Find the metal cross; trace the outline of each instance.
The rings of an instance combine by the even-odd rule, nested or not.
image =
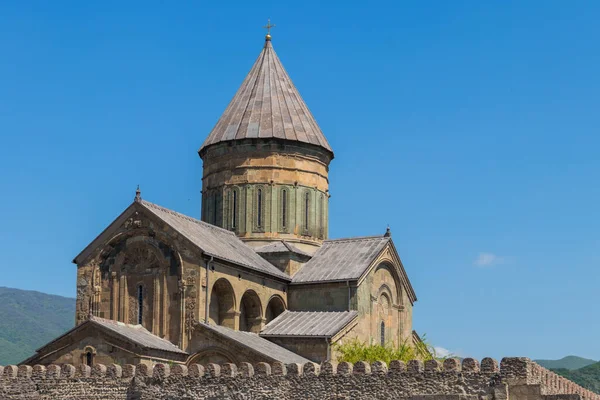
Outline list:
[[[266,34],[270,35],[270,29],[276,26],[274,25],[276,24],[272,24],[270,23],[270,19],[269,17],[267,25],[262,28],[264,28],[268,30],[268,33]]]

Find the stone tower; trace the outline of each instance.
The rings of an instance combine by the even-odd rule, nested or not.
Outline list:
[[[199,154],[203,161],[202,220],[233,231],[243,240],[256,248],[282,239],[312,254],[328,235],[328,167],[334,156],[331,148],[314,118],[283,67],[272,46],[271,37],[267,35],[263,49],[241,86],[199,150]]]

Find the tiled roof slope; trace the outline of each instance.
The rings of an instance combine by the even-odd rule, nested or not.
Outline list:
[[[289,243],[283,240],[279,240],[281,241],[276,241],[266,245],[256,248],[255,251],[260,254],[286,253],[290,252],[293,253],[308,257],[312,257],[311,255],[301,250]]]
[[[302,142],[319,146],[333,153],[330,146],[314,118],[284,68],[274,50],[270,41],[268,40],[258,58],[235,95],[200,149],[200,154],[208,146],[221,142],[251,138],[274,138]]]
[[[390,237],[380,236],[371,236],[346,239],[341,239],[324,241],[322,245],[313,256],[293,277],[292,283],[305,283],[331,281],[354,280],[360,278],[364,272],[390,241]]]
[[[111,331],[139,345],[144,348],[166,351],[176,353],[187,354],[172,343],[153,334],[140,325],[133,325],[120,322],[92,316],[89,321],[93,324]]]
[[[305,363],[310,361],[295,353],[259,336],[258,334],[249,332],[232,330],[232,329],[222,326],[207,324],[199,321],[199,325],[226,338],[234,341],[275,361],[279,361],[285,363]]]
[[[301,312],[285,311],[263,328],[260,335],[265,337],[274,336],[332,337],[358,317],[358,311],[330,312]]]
[[[147,210],[154,214],[197,246],[206,254],[222,260],[228,261],[248,268],[254,270],[289,281],[290,277],[265,260],[260,256],[250,247],[242,241],[232,232],[176,212],[146,201],[141,199],[141,205]]]

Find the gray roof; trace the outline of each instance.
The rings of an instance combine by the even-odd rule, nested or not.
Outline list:
[[[260,256],[250,247],[242,241],[232,232],[208,223],[187,216],[146,201],[141,200],[140,204],[149,211],[165,222],[201,249],[201,251],[210,256],[236,264],[257,271],[289,281],[290,277],[265,260]]]
[[[284,253],[289,253],[289,252],[301,255],[308,257],[312,257],[311,255],[301,250],[289,243],[283,240],[279,240],[263,246],[255,248],[255,252],[261,254]]]
[[[271,138],[302,142],[322,147],[332,153],[330,146],[310,111],[292,82],[276,54],[270,41],[266,41],[263,49],[253,66],[235,95],[200,149],[201,154],[206,147],[221,142],[253,138]]]
[[[137,344],[144,348],[153,349],[182,354],[187,354],[172,343],[153,334],[140,325],[133,325],[120,322],[92,316],[89,320],[89,322],[102,328],[104,328]]]
[[[198,324],[206,329],[216,333],[221,336],[236,342],[241,345],[261,354],[268,358],[285,363],[306,363],[311,361],[306,359],[295,353],[259,336],[258,334],[249,332],[232,330],[232,329],[222,326],[207,324],[203,322],[199,322]]]
[[[264,327],[259,335],[267,337],[272,336],[332,337],[358,317],[358,311],[330,312],[304,312],[285,311]]]
[[[306,283],[332,281],[355,280],[360,278],[365,271],[391,240],[391,237],[377,236],[342,239],[324,241],[322,245],[313,256],[293,277],[292,283]]]

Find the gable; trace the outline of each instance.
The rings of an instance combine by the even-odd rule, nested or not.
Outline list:
[[[294,276],[292,280],[293,284],[317,283],[354,280],[359,279],[391,239],[383,236],[374,236],[372,237],[364,237],[345,239],[329,240],[324,242],[322,246],[313,256]]]
[[[389,241],[384,247],[366,270],[358,281],[358,285],[360,285],[366,280],[369,275],[377,272],[377,269],[384,265],[389,272],[397,279],[402,291],[406,292],[407,296],[411,303],[414,303],[417,299],[413,288],[391,238]]]
[[[141,215],[162,222],[171,228],[187,241],[191,246],[207,256],[282,280],[289,281],[290,277],[262,258],[252,249],[231,232],[143,200],[134,202],[120,215],[74,259],[74,263],[81,265],[105,246],[119,237],[126,228],[132,228],[141,227]]]

